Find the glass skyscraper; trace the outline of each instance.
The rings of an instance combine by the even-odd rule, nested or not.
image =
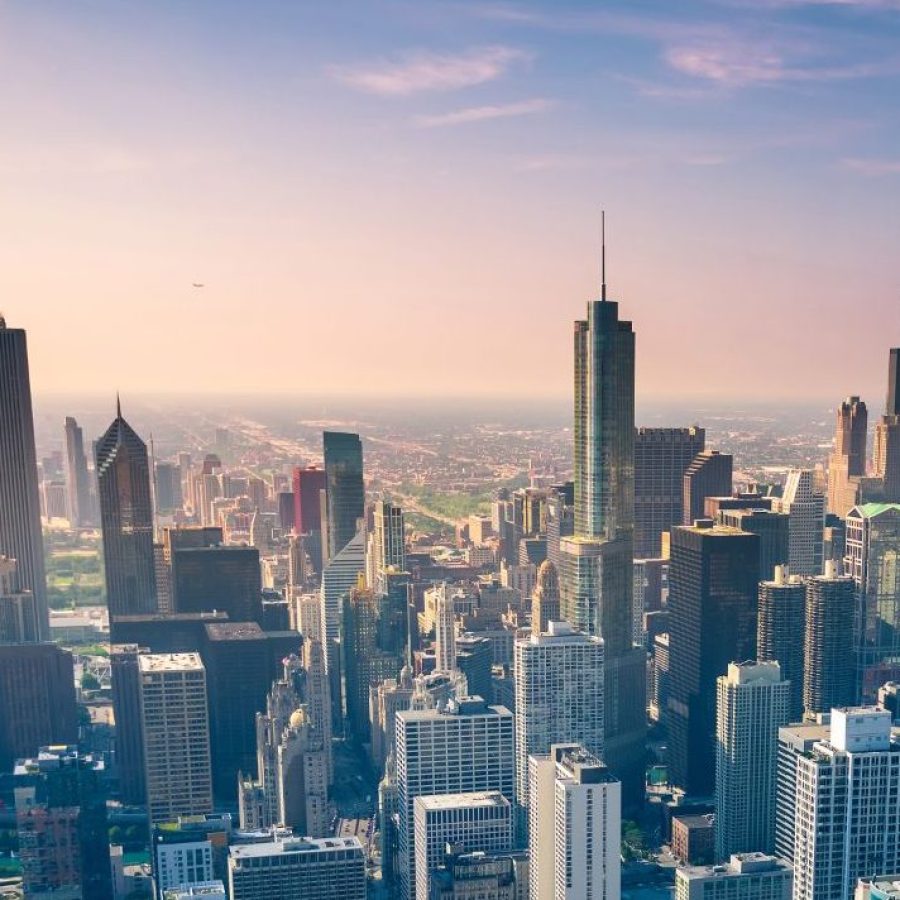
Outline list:
[[[356,533],[358,520],[364,516],[365,493],[364,489],[362,445],[358,434],[326,431],[323,435],[327,498],[327,539],[328,559],[334,558],[350,541]]]

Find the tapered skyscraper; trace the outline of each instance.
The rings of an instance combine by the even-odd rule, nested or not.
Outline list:
[[[157,609],[156,581],[153,542],[153,520],[147,446],[121,415],[121,408],[118,404],[116,418],[96,445],[96,468],[98,480],[108,609],[110,614],[111,631],[115,640],[115,618],[124,615],[155,613]]]
[[[634,396],[635,336],[630,322],[620,320],[618,304],[606,298],[605,274],[600,299],[588,303],[586,319],[574,323],[574,417],[575,535],[560,540],[561,615],[575,627],[605,640],[605,760],[622,780],[626,807],[638,801],[642,792],[646,696],[644,651],[633,646],[631,617],[634,510]]]
[[[34,594],[40,638],[49,640],[49,627],[35,447],[26,336],[24,329],[8,328],[4,318],[0,315],[0,554],[16,560],[14,590],[31,590]]]
[[[357,532],[357,521],[364,516],[365,492],[364,487],[362,445],[358,434],[324,431],[323,437],[327,498],[327,557],[332,560],[347,545]]]

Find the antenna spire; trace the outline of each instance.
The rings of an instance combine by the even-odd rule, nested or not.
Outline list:
[[[122,413],[121,412],[121,406],[120,395],[117,390],[116,400],[117,408],[117,418],[121,418]]]
[[[606,302],[607,286],[606,282],[605,251],[605,210],[601,210],[601,215],[601,300]]]

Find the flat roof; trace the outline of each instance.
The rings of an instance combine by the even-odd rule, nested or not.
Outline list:
[[[420,805],[428,810],[439,810],[463,807],[510,807],[509,801],[498,791],[488,791],[484,792],[475,792],[421,796],[415,798],[415,806]]]
[[[284,854],[323,852],[333,852],[358,849],[362,854],[363,850],[361,842],[356,836],[343,838],[331,838],[315,839],[307,837],[283,838],[259,843],[233,844],[229,849],[230,858],[236,860],[272,856]]]
[[[183,652],[181,653],[147,654],[138,656],[140,672],[145,673],[162,672],[169,671],[173,672],[184,671],[196,671],[204,669],[200,655],[196,652]]]

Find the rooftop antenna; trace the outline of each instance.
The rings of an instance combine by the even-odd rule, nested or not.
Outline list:
[[[117,406],[117,418],[121,418],[121,406],[120,395],[117,390],[116,400]]]
[[[606,301],[607,286],[606,282],[605,263],[605,210],[601,210],[601,278],[602,282],[601,287],[601,300]]]

